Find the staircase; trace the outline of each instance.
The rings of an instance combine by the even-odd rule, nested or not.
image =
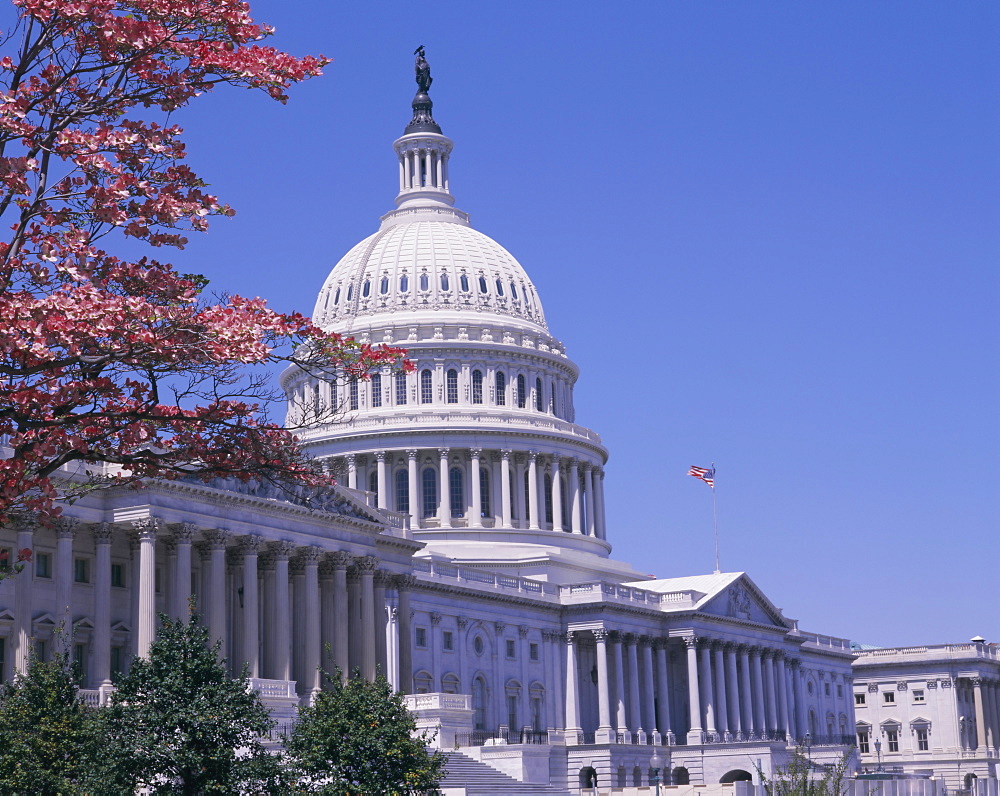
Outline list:
[[[515,794],[546,796],[568,796],[567,791],[547,785],[520,782],[488,765],[479,762],[460,752],[446,752],[447,761],[445,779],[440,783],[440,788],[465,788],[467,796],[511,796]]]

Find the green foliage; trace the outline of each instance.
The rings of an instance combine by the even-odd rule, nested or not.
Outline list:
[[[291,763],[302,791],[330,796],[346,796],[350,794],[406,795],[438,792],[438,784],[444,776],[445,756],[439,751],[429,752],[426,746],[430,739],[427,732],[415,737],[416,721],[406,709],[401,695],[394,693],[383,676],[372,682],[356,676],[343,683],[338,671],[333,677],[326,676],[331,688],[320,693],[312,706],[300,709],[299,720],[286,744]]]
[[[83,774],[92,750],[91,732],[92,714],[78,699],[78,692],[65,657],[57,654],[51,662],[42,662],[32,657],[26,675],[18,674],[13,682],[0,686],[0,790],[4,793],[26,793],[47,795],[82,793],[76,786]]]
[[[136,659],[126,677],[119,681],[110,706],[98,714],[105,745],[104,759],[96,776],[101,783],[100,792],[133,793],[142,786],[157,794],[221,794],[281,792],[279,761],[262,747],[261,740],[273,725],[256,692],[250,689],[245,675],[231,680],[218,658],[217,649],[209,648],[207,631],[192,620],[187,624],[162,617],[161,627],[147,659]]]
[[[770,796],[842,796],[849,789],[845,780],[850,774],[853,751],[846,751],[834,765],[823,766],[811,761],[806,750],[800,746],[793,751],[791,759],[788,764],[776,768],[773,777],[768,778],[758,770],[761,781]]]

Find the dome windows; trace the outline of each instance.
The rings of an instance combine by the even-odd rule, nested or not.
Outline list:
[[[539,413],[544,411],[544,398],[542,385],[542,381],[540,378],[536,378],[535,385],[535,399],[536,409]]]
[[[422,517],[427,518],[432,517],[436,514],[438,502],[437,491],[437,471],[432,467],[427,467],[422,472]]]
[[[515,283],[511,280],[510,285],[511,296],[514,300],[518,299],[517,289]]]
[[[518,408],[526,408],[527,396],[526,381],[523,374],[518,374],[516,382],[516,400]]]
[[[440,277],[440,283],[442,291],[447,291],[450,289],[450,285],[448,275],[443,272]]]
[[[410,502],[408,472],[404,469],[399,469],[395,475],[395,485],[396,511],[404,513],[408,513],[410,509]]]
[[[405,373],[397,373],[395,376],[395,401],[396,405],[407,405],[407,381]]]
[[[458,372],[454,369],[448,369],[446,376],[446,380],[447,394],[446,399],[449,404],[458,404]]]
[[[484,276],[480,276],[478,281],[479,283],[479,291],[483,294],[487,294],[488,292],[487,280]]]
[[[459,282],[460,286],[460,290],[465,293],[471,292],[470,291],[468,276],[465,274],[461,274]]]
[[[433,400],[432,373],[429,369],[424,369],[420,375],[420,400],[421,404],[430,404]]]
[[[472,373],[472,388],[471,395],[473,404],[483,404],[483,376],[481,370],[474,370]]]
[[[381,374],[374,374],[371,378],[371,404],[373,408],[378,408],[382,406],[382,379]]]
[[[462,468],[458,467],[452,467],[449,472],[449,480],[450,516],[456,518],[465,516],[464,479],[464,474]]]
[[[346,297],[346,301],[349,302],[352,300],[353,296],[353,284],[348,286],[348,289]]]
[[[380,283],[380,294],[384,295],[388,293],[389,289],[389,280],[387,276],[383,276]]]
[[[340,288],[339,286],[336,290],[334,297],[334,305],[335,305],[339,304],[341,292]]]
[[[408,276],[404,274],[400,277],[399,284],[399,289],[400,293],[404,293],[408,292],[409,285],[409,281]]]
[[[496,405],[501,406],[506,405],[506,375],[502,372],[498,371],[495,376]]]
[[[419,280],[419,289],[422,291],[427,291],[430,289],[429,282],[429,276],[425,273],[420,275]]]
[[[371,284],[370,280],[367,278],[363,284],[362,293],[362,298],[368,298],[370,294]]]
[[[498,296],[503,297],[504,295],[504,290],[502,281],[498,278],[496,281],[496,287]]]

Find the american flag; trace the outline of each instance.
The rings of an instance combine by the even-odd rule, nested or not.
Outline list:
[[[714,489],[714,482],[715,468],[710,469],[696,466],[691,466],[688,471],[688,475],[698,478],[702,480]]]

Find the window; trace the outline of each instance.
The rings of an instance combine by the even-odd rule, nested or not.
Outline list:
[[[517,294],[517,290],[514,282],[510,282],[510,285],[511,295],[513,299],[517,300],[518,296]]]
[[[476,654],[478,655],[482,655],[484,651],[484,644],[483,640],[481,636],[477,636],[474,641],[473,647]]]
[[[399,290],[402,294],[408,292],[408,276],[404,275],[400,277]]]
[[[857,693],[854,695],[855,701],[855,706],[866,706],[866,694],[862,693]]]
[[[383,276],[380,283],[380,294],[387,294],[389,287],[389,282],[388,277]]]
[[[500,279],[497,279],[495,285],[496,283],[496,288],[498,296],[503,297],[504,295],[504,290],[503,285]]]
[[[336,306],[339,302],[340,296],[341,291],[339,287],[336,290],[334,298],[334,303]]]
[[[112,682],[116,682],[120,676],[124,671],[124,648],[120,646],[112,646],[110,652],[110,670]]]
[[[407,405],[407,391],[406,374],[402,373],[397,373],[394,378],[395,382],[395,401],[396,405]]]
[[[447,274],[441,274],[440,279],[441,291],[449,291],[449,279]]]
[[[489,289],[486,285],[486,277],[482,275],[479,279],[479,293],[488,293]]]
[[[34,655],[37,660],[44,663],[47,659],[47,642],[39,640],[34,642]]]
[[[883,700],[885,704],[895,704],[895,692],[888,691],[883,693]]]
[[[365,298],[369,297],[370,293],[370,289],[371,285],[370,280],[366,280],[363,285],[362,295]]]
[[[824,693],[827,697],[831,696],[831,688],[830,683],[826,682],[825,684],[824,682]]]
[[[432,372],[428,369],[421,371],[420,380],[420,388],[421,404],[431,404],[433,399],[432,376]]]
[[[463,274],[460,277],[460,287],[461,291],[466,293],[470,291],[469,282],[467,275]]]
[[[515,659],[516,655],[516,645],[515,640],[509,639],[506,642],[506,657],[509,659]]]
[[[125,568],[123,564],[119,563],[112,563],[110,571],[111,587],[124,588],[125,584]]]
[[[868,754],[871,746],[869,745],[870,739],[869,731],[866,729],[859,729],[857,732],[858,744],[859,752],[863,754]]]
[[[357,379],[351,379],[349,386],[349,406],[350,410],[359,410],[359,391]]]
[[[842,698],[843,696],[843,685],[838,683],[837,686],[837,694],[838,698]]]
[[[0,570],[5,571],[9,570],[11,568],[10,553],[11,552],[9,548],[0,548]]]
[[[536,410],[540,412],[544,411],[544,399],[542,387],[542,382],[540,378],[536,378],[535,385],[535,398]]]
[[[474,714],[474,726],[476,730],[485,730],[487,725],[487,694],[485,682],[480,676],[473,681],[472,695],[472,699]]]
[[[507,695],[507,702],[508,724],[509,728],[514,729],[517,727],[517,695]]]
[[[529,643],[529,659],[532,661],[539,661],[539,646],[536,642]]]
[[[74,581],[77,583],[90,583],[89,568],[89,559],[83,558],[76,558],[74,561]]]
[[[887,739],[888,752],[899,752],[899,744],[898,729],[893,728],[885,730],[886,739]]]
[[[422,476],[422,513],[423,517],[433,517],[436,513],[438,504],[437,489],[437,472],[431,467],[423,469]]]
[[[543,697],[533,692],[531,698],[532,729],[536,732],[543,732],[542,715]]]
[[[483,378],[481,370],[474,370],[472,373],[472,404],[483,404]]]
[[[374,374],[371,378],[371,391],[372,407],[382,407],[382,378],[380,374]]]
[[[346,301],[350,302],[352,300],[353,292],[353,284],[349,285],[346,298]]]
[[[917,703],[921,703],[925,702],[925,694],[924,690],[914,690],[912,693],[913,702]]]
[[[442,692],[448,694],[455,694],[459,693],[460,683],[458,677],[453,674],[446,674],[441,678],[442,684]]]
[[[518,408],[525,408],[527,399],[526,390],[526,382],[523,374],[518,374],[516,382],[516,402]]]
[[[917,741],[917,751],[929,751],[929,729],[925,726],[915,727],[915,733]]]
[[[481,517],[492,517],[492,511],[490,493],[490,474],[487,469],[481,467],[479,475],[480,481],[481,509]]]
[[[427,671],[422,671],[413,676],[415,693],[428,693],[433,686],[433,678]]]
[[[552,498],[552,478],[550,474],[546,473],[544,479],[544,499],[545,521],[550,524],[554,523],[553,505]]]
[[[446,399],[449,404],[458,404],[458,372],[454,369],[449,369],[446,374],[446,382],[447,392]]]
[[[443,650],[450,651],[454,649],[453,635],[452,631],[444,631],[442,636],[443,642],[442,640]]]
[[[75,644],[73,650],[73,662],[72,669],[74,678],[78,685],[82,685],[85,681],[86,677],[85,667],[86,657],[86,649],[84,644]]]
[[[419,280],[419,289],[422,291],[429,291],[429,276],[425,273],[420,275]]]
[[[47,553],[38,553],[35,558],[36,565],[35,570],[35,576],[39,578],[51,578],[51,554]]]
[[[449,472],[450,512],[452,517],[465,517],[464,483],[464,474],[462,469],[458,467],[452,467]]]
[[[426,628],[420,627],[415,628],[415,646],[423,648],[427,646],[427,632]]]
[[[501,406],[506,405],[506,378],[504,372],[497,372],[495,376],[496,405]]]
[[[409,487],[408,471],[400,469],[396,472],[395,479],[396,511],[406,513],[410,512]]]
[[[373,469],[369,474],[368,479],[368,491],[375,495],[377,502],[379,489],[378,476],[378,471]]]

